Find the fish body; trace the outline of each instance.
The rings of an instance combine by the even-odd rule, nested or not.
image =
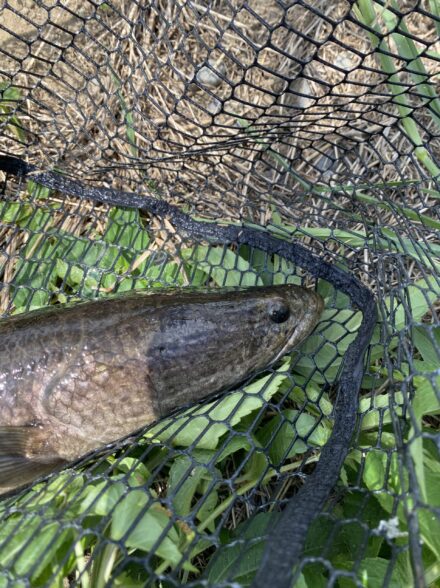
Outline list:
[[[311,290],[289,285],[229,291],[217,290],[199,291],[188,289],[150,293],[137,292],[103,300],[87,302],[68,307],[55,306],[0,321],[0,493],[22,485],[71,461],[92,450],[127,435],[183,406],[238,384],[252,374],[269,366],[308,336],[318,321],[323,305],[322,298]]]

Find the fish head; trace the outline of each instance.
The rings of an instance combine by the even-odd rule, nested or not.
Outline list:
[[[249,300],[247,305],[243,303],[243,309],[246,314],[242,319],[248,323],[249,341],[249,352],[258,355],[258,367],[274,363],[297,346],[308,337],[318,322],[324,306],[323,300],[320,295],[313,291],[305,288],[293,285],[284,285],[257,289],[249,292]]]
[[[160,327],[149,341],[147,354],[149,358],[148,369],[153,401],[157,416],[163,416],[176,408],[238,385],[247,379],[271,366],[300,343],[311,333],[318,321],[323,307],[323,300],[317,293],[297,285],[278,285],[237,289],[223,289],[204,292],[183,292],[177,300],[168,296],[160,312]]]

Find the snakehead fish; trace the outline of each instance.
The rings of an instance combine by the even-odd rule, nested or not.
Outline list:
[[[153,293],[134,292],[112,298],[66,306],[55,306],[0,320],[0,493],[16,488],[73,460],[90,451],[127,435],[183,406],[236,385],[252,374],[271,365],[305,339],[315,326],[323,308],[321,296],[299,286],[285,285],[234,290],[204,290],[178,289]]]

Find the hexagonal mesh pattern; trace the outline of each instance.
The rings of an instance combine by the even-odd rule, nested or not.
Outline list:
[[[64,303],[101,298],[135,289],[161,292],[164,287],[231,288],[296,284],[317,290],[326,306],[312,335],[291,354],[230,390],[185,407],[25,488],[5,495],[0,503],[0,586],[256,586],[435,586],[440,581],[439,458],[438,416],[440,411],[439,239],[440,5],[437,0],[284,1],[280,0],[143,1],[5,0],[0,11],[0,313],[6,325],[10,316]],[[0,416],[0,481],[14,433],[6,417]],[[9,381],[0,371],[0,405],[7,401]]]

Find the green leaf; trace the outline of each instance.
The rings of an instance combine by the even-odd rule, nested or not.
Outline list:
[[[146,438],[155,437],[162,441],[171,440],[174,446],[190,447],[196,442],[196,448],[214,450],[218,445],[220,437],[232,427],[236,425],[247,415],[263,407],[265,402],[275,395],[286,377],[284,372],[288,367],[288,361],[285,361],[282,367],[275,372],[261,378],[237,392],[230,392],[220,401],[216,401],[206,404],[195,410],[191,409],[176,415],[171,419],[164,419],[147,433]]]
[[[247,436],[248,435],[243,435],[233,431],[224,442],[221,447],[221,450],[217,458],[217,463],[221,462],[224,459],[230,455],[237,452],[241,450],[249,451],[251,448],[251,444]]]
[[[358,559],[363,556],[372,557],[378,556],[384,540],[383,536],[372,535],[371,531],[377,528],[382,520],[386,520],[390,517],[371,493],[367,498],[364,490],[352,490],[344,497],[340,519],[335,520],[336,531],[340,530],[343,538],[347,544],[338,549],[332,551],[334,557],[339,558],[342,554],[349,553],[349,559]],[[349,520],[348,524],[344,524],[345,519]],[[355,477],[359,473],[355,471]],[[319,534],[319,526],[316,533]],[[313,539],[310,544],[313,545]]]
[[[269,255],[265,252],[261,250],[253,248],[248,245],[241,245],[238,249],[237,255],[249,263],[250,267],[254,269],[256,273],[264,285],[273,285],[273,279],[274,267]]]
[[[292,262],[287,260],[284,258],[274,254],[273,259],[273,274],[272,285],[281,285],[288,284],[301,285],[301,278],[297,275],[296,270],[296,266]]]
[[[243,586],[250,586],[253,578],[260,565],[266,539],[267,530],[273,526],[279,517],[277,513],[261,513],[256,515],[251,519],[240,524],[234,532],[229,542],[218,549],[204,574],[209,585],[214,586],[227,581],[237,583]]]
[[[331,283],[326,281],[327,280],[319,279],[317,287],[317,292],[324,298],[325,302],[325,306],[327,309],[330,305],[333,309],[346,310],[350,305],[350,300],[348,296],[340,291],[341,290],[335,288]]]
[[[419,326],[415,326],[412,331],[412,339],[424,361],[433,365],[433,369],[436,369],[436,366],[440,365],[440,327],[436,327],[431,325],[421,325]]]
[[[305,584],[305,588],[328,588],[328,579],[325,566],[323,564],[315,563],[311,564],[307,562],[302,568],[302,576],[304,579]]]
[[[21,143],[25,144],[27,140],[22,123],[17,115],[13,114],[20,107],[23,102],[21,91],[19,88],[12,85],[9,80],[0,83],[0,119],[2,123],[7,122],[6,128],[10,129],[17,137]],[[1,115],[2,111],[6,116]]]
[[[85,513],[88,515],[108,516],[119,502],[121,498],[126,492],[126,485],[122,482],[108,481],[106,480],[94,485],[89,484],[84,491],[79,497],[80,501],[78,507],[78,513]]]
[[[175,262],[171,262],[164,258],[158,263],[149,262],[151,258],[146,261],[145,269],[142,274],[148,281],[149,287],[158,287],[182,285],[184,284],[184,278],[182,274],[183,266]]]
[[[419,507],[417,510],[417,514],[421,535],[421,539],[425,545],[429,547],[435,556],[436,560],[440,562],[440,522],[439,518],[433,510],[429,507]],[[438,485],[438,476],[435,482]]]
[[[323,392],[323,387],[318,385],[313,381],[307,381],[304,377],[295,374],[295,381],[296,385],[292,388],[290,381],[289,384],[289,399],[293,401],[297,406],[302,407],[315,416],[330,416],[333,411],[333,405],[329,398],[328,393]]]
[[[225,246],[226,247],[215,247],[198,246],[188,249],[182,249],[181,254],[188,264],[202,270],[215,281],[216,284],[221,287],[238,286],[248,286],[263,285],[263,281],[248,262]]]
[[[368,536],[368,531],[363,523],[357,520],[346,520],[343,518],[338,518],[333,520],[323,515],[319,515],[312,524],[308,532],[306,544],[304,552],[307,557],[320,557],[325,552],[326,558],[337,568],[347,560],[357,560],[364,554],[365,546]]]
[[[437,392],[434,388],[430,380],[427,378],[419,376],[415,378],[416,389],[412,407],[416,418],[418,422],[418,428],[421,429],[421,421],[422,417],[427,415],[434,416],[440,414],[440,404],[438,394],[438,390],[440,386],[440,375],[433,379],[437,382]]]
[[[268,450],[272,465],[278,466],[286,460],[303,453],[312,445],[318,447],[322,447],[327,441],[331,433],[330,427],[315,417],[307,413],[296,410],[286,409],[273,418],[263,427],[258,432],[258,438],[263,448]]]
[[[421,434],[422,424],[422,418],[427,415],[434,416],[440,414],[440,402],[436,391],[429,379],[422,377],[415,377],[414,381],[416,388],[416,392],[412,404],[412,408],[414,416],[409,434],[409,448],[414,464],[421,493],[426,502],[427,500],[426,471],[425,465],[423,443],[423,438]],[[437,390],[440,389],[440,375],[435,378],[437,382]]]
[[[294,370],[306,378],[313,374],[313,381],[317,384],[332,383],[337,377],[346,352],[349,346],[355,338],[362,319],[362,314],[356,311],[331,309],[326,308],[323,312],[320,321],[313,334],[295,352]]]
[[[359,408],[358,413],[363,416],[361,425],[363,431],[374,430],[378,428],[380,423],[383,425],[391,422],[390,403],[393,405],[395,412],[399,413],[399,407],[404,405],[403,395],[400,393],[396,393],[392,395],[391,400],[389,394],[385,394],[366,397],[360,399]]]
[[[128,479],[130,486],[144,486],[149,479],[151,475],[150,471],[147,469],[146,465],[137,459],[132,457],[124,457],[123,459],[115,463],[115,470],[129,475],[129,479]]]
[[[374,449],[366,453],[363,471],[363,479],[368,489],[375,492],[375,496],[384,510],[389,513],[393,511],[394,500],[393,494],[401,495],[401,487],[400,472],[396,452],[388,453],[384,451]]]
[[[11,586],[11,574],[5,573],[7,572],[1,572],[0,570],[0,588],[10,588]],[[19,580],[16,578],[13,579],[13,584],[14,588],[27,588],[30,584],[26,581]]]
[[[50,189],[37,183],[32,180],[28,180],[27,185],[27,191],[29,195],[33,198],[42,199],[47,199],[51,193]],[[52,202],[49,206],[53,206]]]
[[[66,542],[71,542],[73,538],[72,530],[67,528],[57,521],[49,522],[39,515],[30,515],[20,519],[13,517],[7,521],[3,521],[0,535],[3,541],[7,540],[7,549],[2,549],[2,567],[13,566],[14,571],[17,576],[31,575],[31,578],[37,578],[51,561],[60,547]],[[34,541],[29,541],[30,537],[34,537]]]
[[[28,203],[4,201],[0,203],[0,219],[2,222],[2,224],[13,224],[21,227],[22,226],[27,224],[30,217],[33,211],[33,207]]]
[[[381,231],[385,238],[377,240],[377,244],[381,250],[388,251],[396,250],[403,254],[411,257],[417,261],[423,263],[428,269],[438,271],[440,270],[440,245],[430,242],[426,244],[422,241],[414,241],[404,237],[396,231],[391,229],[382,228]],[[434,227],[437,231],[440,227],[440,223],[432,220],[430,224],[434,222],[438,225]],[[412,214],[417,215],[417,213]]]
[[[167,494],[170,496],[176,514],[180,516],[187,516],[191,511],[192,503],[198,487],[202,479],[211,479],[212,475],[207,467],[200,465],[195,465],[194,460],[187,456],[181,456],[174,460],[169,473],[169,485]]]
[[[110,534],[111,538],[117,541],[123,540],[126,547],[146,551],[153,550],[158,555],[175,566],[180,562],[182,555],[177,547],[179,540],[177,532],[173,527],[169,528],[170,524],[169,515],[160,507],[156,504],[153,505],[148,494],[140,490],[130,490],[113,511]]]
[[[434,278],[430,277],[419,280],[408,286],[405,290],[405,299],[407,310],[401,301],[397,304],[397,308],[394,301],[393,304],[388,296],[385,300],[384,306],[388,316],[392,316],[394,321],[394,328],[399,331],[406,327],[409,323],[413,324],[421,320],[440,296],[440,287]]]
[[[143,229],[142,224],[138,210],[129,209],[113,208],[109,213],[107,225],[103,238],[103,240],[111,244],[114,244],[121,248],[125,248],[128,253],[134,251],[138,253],[144,252],[147,248],[150,241],[148,233]]]
[[[357,575],[362,585],[368,588],[383,588],[388,572],[392,569],[391,576],[386,585],[392,588],[412,588],[413,585],[408,576],[401,576],[398,568],[394,566],[392,560],[377,557],[372,558],[365,558],[359,565],[354,562],[344,562],[344,568],[351,571],[357,569]],[[339,580],[341,588],[355,588],[356,584],[350,579],[340,576]]]

